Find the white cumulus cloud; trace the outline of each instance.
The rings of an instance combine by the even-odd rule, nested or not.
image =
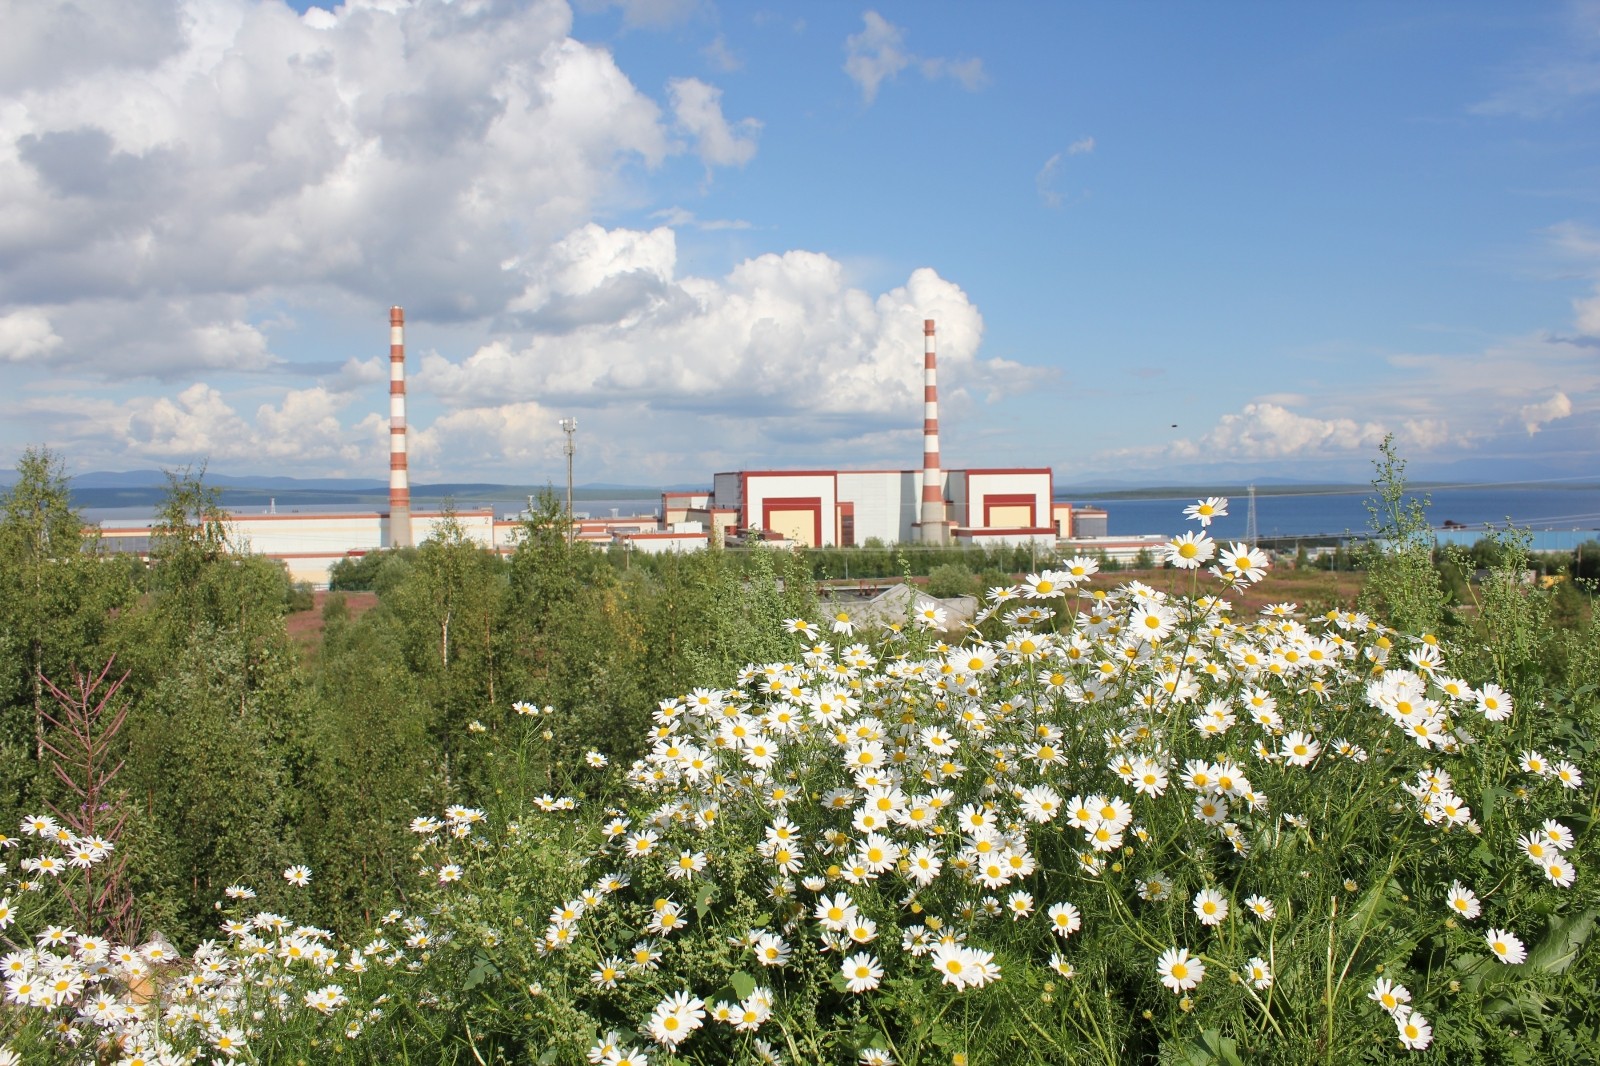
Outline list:
[[[269,356],[254,318],[273,298],[403,302],[416,314],[467,319],[497,313],[522,290],[548,245],[577,225],[637,167],[655,167],[676,148],[660,107],[628,81],[609,52],[570,38],[571,11],[559,0],[512,4],[358,0],[299,16],[283,3],[248,0],[175,0],[149,5],[75,0],[70,4],[7,4],[0,68],[0,181],[7,191],[0,231],[0,303],[47,310],[62,341],[56,358],[119,376],[136,367],[164,377],[212,368],[258,366]],[[713,88],[698,82],[679,93],[679,121],[708,165],[739,164],[753,148],[751,125],[723,120]],[[119,323],[115,336],[135,339],[150,327],[180,336],[144,361],[90,323]],[[110,19],[117,33],[95,30]]]
[[[458,363],[437,355],[424,359],[416,380],[455,407],[477,406],[542,396],[596,403],[636,397],[684,409],[738,409],[747,415],[813,412],[875,416],[913,411],[919,397],[923,318],[936,319],[941,366],[958,368],[973,361],[982,333],[982,318],[961,289],[927,268],[914,271],[905,284],[875,296],[847,284],[842,264],[822,254],[798,251],[746,259],[722,278],[678,277],[672,231],[606,230],[590,223],[558,244],[549,275],[524,303],[526,320],[541,328],[530,336],[498,338]]]
[[[62,339],[55,331],[48,316],[41,310],[28,308],[0,316],[0,361],[20,362],[47,358],[62,346]]]
[[[1214,427],[1195,442],[1182,442],[1178,447],[1183,455],[1219,461],[1245,458],[1268,459],[1325,455],[1330,452],[1349,452],[1374,449],[1388,432],[1377,422],[1361,422],[1347,418],[1324,419],[1300,414],[1274,403],[1248,403],[1238,412],[1223,415]]]
[[[960,287],[928,268],[872,292],[851,283],[840,261],[806,250],[771,251],[702,276],[680,272],[676,226],[735,231],[751,224],[666,207],[656,228],[603,227],[592,219],[622,209],[652,210],[648,180],[675,155],[715,168],[747,165],[758,149],[759,119],[728,116],[720,88],[692,76],[666,80],[659,102],[635,87],[610,50],[572,38],[572,10],[560,0],[347,0],[298,14],[281,0],[80,0],[53,5],[0,1],[0,354],[0,362],[34,378],[25,399],[0,399],[0,421],[69,445],[75,457],[98,464],[128,460],[383,473],[387,402],[382,308],[404,305],[411,328],[413,450],[436,471],[524,467],[554,453],[553,420],[574,411],[607,436],[587,454],[633,470],[667,455],[658,445],[690,420],[719,427],[697,456],[776,462],[798,441],[830,446],[850,465],[916,460],[923,318],[937,319],[946,398],[955,406],[1036,386],[1042,371],[1013,361],[979,359],[983,319]],[[981,62],[912,55],[898,28],[871,11],[850,52],[865,92],[907,67],[973,87],[982,81]],[[620,5],[627,26],[660,25],[694,16],[702,4],[630,0]],[[376,322],[372,347],[352,335],[351,322]]]
[[[1530,436],[1535,435],[1545,423],[1570,416],[1573,411],[1573,406],[1568,396],[1561,391],[1557,391],[1542,402],[1525,405],[1519,408],[1518,416]]]
[[[863,14],[863,30],[846,38],[844,71],[860,87],[864,102],[872,104],[881,85],[914,64],[929,81],[948,76],[970,91],[981,88],[988,78],[979,58],[956,60],[943,57],[918,57],[905,47],[905,29],[890,22],[875,11],[869,10]]]
[[[756,149],[755,136],[760,132],[761,122],[747,117],[731,125],[724,116],[721,106],[721,90],[694,78],[683,78],[670,80],[668,88],[673,113],[679,126],[694,138],[696,154],[709,166],[742,166],[755,156]]]
[[[242,416],[221,390],[198,381],[172,396],[139,396],[114,404],[101,404],[95,408],[95,419],[114,433],[123,456],[173,465],[231,463],[270,464],[273,470],[289,470],[306,463],[376,477],[387,442],[387,417],[382,418],[383,440],[374,435],[365,421],[351,429],[343,426],[339,412],[350,400],[320,386],[283,391],[277,403],[260,403],[253,419]]]

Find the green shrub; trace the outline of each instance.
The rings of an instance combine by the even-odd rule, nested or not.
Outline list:
[[[968,568],[956,563],[947,563],[934,567],[929,573],[925,588],[929,595],[939,598],[952,598],[974,595],[978,590],[974,575]]]

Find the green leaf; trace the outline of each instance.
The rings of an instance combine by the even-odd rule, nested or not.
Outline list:
[[[1238,1053],[1237,1043],[1233,1038],[1223,1036],[1219,1029],[1208,1029],[1182,1050],[1183,1057],[1175,1060],[1184,1066],[1245,1066]]]
[[[1480,798],[1478,817],[1482,824],[1487,825],[1491,823],[1498,802],[1504,793],[1504,790],[1494,785],[1489,785],[1483,789]]]
[[[500,972],[487,955],[480,953],[474,953],[474,966],[469,972],[462,986],[463,991],[473,989],[491,977],[498,977]]]
[[[1345,916],[1345,922],[1352,934],[1359,936],[1364,929],[1370,933],[1378,927],[1378,919],[1390,911],[1395,898],[1401,894],[1401,888],[1397,881],[1391,878],[1372,884]]]
[[[757,986],[757,981],[753,976],[742,970],[730,975],[729,982],[737,995],[741,1000],[750,996]]]
[[[695,893],[694,906],[697,919],[704,919],[709,909],[710,903],[715,893],[714,887],[709,884],[705,884]]]
[[[1529,954],[1526,965],[1532,968],[1555,974],[1566,972],[1585,943],[1593,933],[1600,910],[1590,908],[1570,915],[1551,926],[1545,936]]]

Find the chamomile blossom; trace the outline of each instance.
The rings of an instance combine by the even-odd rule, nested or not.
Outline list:
[[[1210,497],[1200,499],[1194,504],[1187,506],[1183,512],[1185,517],[1199,522],[1202,528],[1208,527],[1215,519],[1228,516],[1228,499],[1224,497]]]
[[[1524,962],[1526,958],[1526,949],[1522,941],[1509,931],[1492,927],[1487,933],[1485,938],[1492,955],[1503,964],[1514,965]]]
[[[881,965],[875,956],[864,951],[845,958],[840,965],[848,991],[852,993],[861,993],[877,988],[883,979],[884,973]]]
[[[1420,1013],[1408,1007],[1400,1007],[1393,1015],[1401,1044],[1408,1050],[1422,1050],[1428,1047],[1432,1040],[1432,1028],[1427,1018]]]
[[[1204,962],[1198,958],[1191,956],[1186,948],[1172,947],[1163,952],[1157,962],[1156,971],[1163,985],[1176,994],[1190,991],[1197,987],[1204,977],[1206,970]]]
[[[1446,903],[1454,914],[1465,919],[1475,919],[1481,914],[1481,903],[1471,889],[1457,881],[1452,883],[1446,895]]]

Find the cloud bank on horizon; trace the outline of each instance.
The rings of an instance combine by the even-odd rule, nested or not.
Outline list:
[[[761,11],[682,0],[351,0],[332,9],[267,0],[0,0],[0,183],[0,460],[47,443],[79,470],[207,462],[217,472],[379,476],[386,467],[386,307],[407,307],[415,477],[541,481],[560,466],[559,417],[579,415],[585,480],[684,481],[739,467],[915,465],[920,456],[921,320],[936,319],[948,449],[954,466],[1054,465],[1058,479],[1185,480],[1257,470],[1359,474],[1387,433],[1420,465],[1472,459],[1521,465],[1529,477],[1592,469],[1600,415],[1600,225],[1580,196],[1545,192],[1544,222],[1467,246],[1488,286],[1511,277],[1527,295],[1516,307],[1365,336],[1330,291],[1317,314],[1199,341],[1208,313],[1161,301],[1166,278],[1095,269],[1117,244],[1188,239],[1150,204],[1170,182],[1138,158],[1163,146],[1136,110],[1095,107],[1092,69],[1076,84],[1047,81],[1040,59],[956,7]],[[1530,27],[1528,51],[1509,46],[1495,84],[1443,107],[1457,124],[1537,125],[1553,138],[1581,125],[1600,93],[1593,5],[1575,5],[1559,24]],[[1068,312],[1016,294],[1051,287],[1054,268],[1064,292],[1094,271],[1108,296]],[[953,122],[995,127],[995,149],[953,156],[924,130]]]

